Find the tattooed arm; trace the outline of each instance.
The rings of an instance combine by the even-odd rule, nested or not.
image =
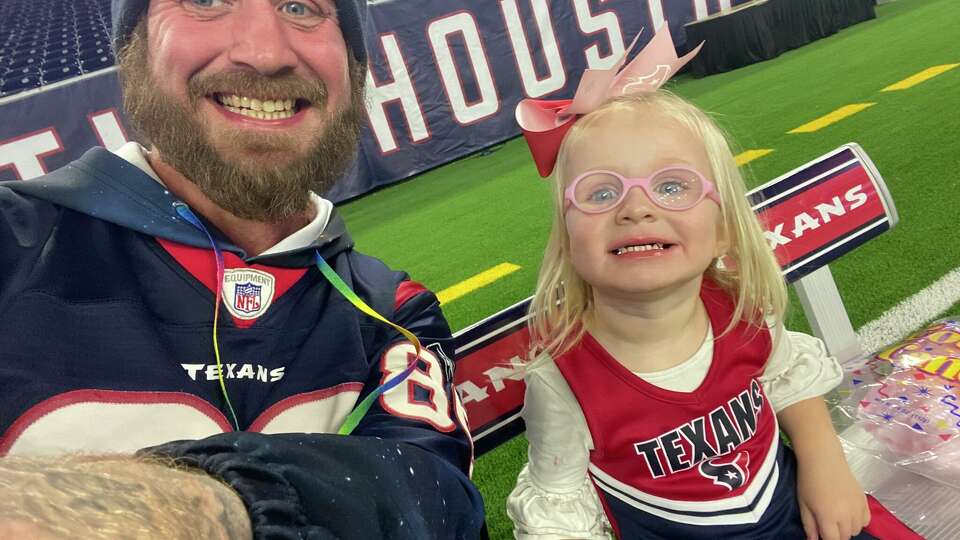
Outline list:
[[[228,540],[252,538],[251,525],[242,501],[231,488],[208,475],[141,459],[121,457],[75,457],[0,459],[0,538],[34,538],[41,540],[60,538],[83,538],[93,540],[123,538],[204,538]]]

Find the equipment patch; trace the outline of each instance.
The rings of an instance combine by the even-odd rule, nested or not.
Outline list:
[[[275,290],[275,279],[273,275],[262,271],[247,268],[245,269],[229,269],[225,270],[223,286],[224,303],[228,310],[235,318],[243,320],[254,320],[263,315],[271,305]]]

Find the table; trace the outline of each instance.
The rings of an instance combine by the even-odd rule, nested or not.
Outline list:
[[[833,34],[841,29],[876,17],[874,0],[755,0],[701,20],[685,24],[687,48],[692,48],[705,40],[704,48],[690,63],[690,71],[697,76],[723,72],[764,60],[774,58],[787,51]]]

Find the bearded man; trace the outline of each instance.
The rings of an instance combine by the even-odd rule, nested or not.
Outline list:
[[[126,110],[144,145],[130,143],[113,153],[97,147],[64,168],[34,180],[0,185],[0,456],[0,537],[71,538],[477,538],[483,525],[482,501],[467,477],[473,456],[465,416],[452,385],[452,338],[435,296],[409,277],[357,252],[332,204],[320,197],[354,160],[363,103],[366,57],[362,32],[367,7],[362,0],[113,0],[114,38]],[[375,320],[372,311],[413,332],[420,344],[404,331]]]

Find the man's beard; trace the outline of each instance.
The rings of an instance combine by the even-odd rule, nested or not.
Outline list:
[[[130,121],[146,143],[156,148],[162,160],[197,185],[211,201],[238,217],[275,224],[308,209],[310,190],[322,194],[340,178],[355,157],[363,108],[363,70],[350,61],[350,102],[342,109],[327,115],[322,132],[316,135],[313,146],[301,156],[288,157],[298,146],[299,141],[291,134],[254,132],[238,129],[218,136],[218,146],[245,150],[243,162],[225,161],[208,139],[205,123],[197,113],[203,99],[214,91],[229,89],[237,95],[256,96],[297,96],[309,101],[310,106],[322,111],[327,105],[327,88],[321,80],[310,82],[291,74],[269,78],[247,72],[233,72],[190,78],[187,87],[190,109],[160,91],[147,61],[147,44],[145,28],[141,23],[119,56],[119,70],[125,106]],[[283,164],[270,165],[270,156],[283,158]]]

